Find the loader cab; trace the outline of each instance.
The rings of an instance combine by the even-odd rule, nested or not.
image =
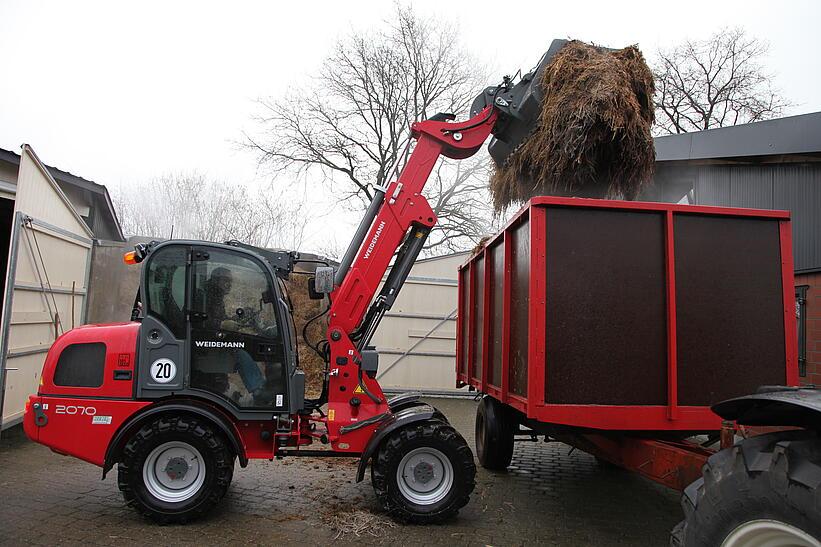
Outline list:
[[[282,281],[263,250],[200,242],[175,240],[156,245],[144,259],[140,291],[143,316],[138,343],[138,399],[154,399],[175,396],[197,397],[217,403],[239,419],[248,419],[273,412],[290,413],[301,408],[304,402],[304,382],[297,368],[295,341],[290,309],[283,295]]]

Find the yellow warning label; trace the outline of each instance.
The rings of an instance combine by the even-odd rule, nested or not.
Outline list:
[[[335,410],[333,409],[329,409],[328,412],[328,420],[330,421],[334,421],[335,419]]]
[[[355,394],[360,394],[364,393],[364,391],[361,386],[362,385],[357,385],[354,391]]]

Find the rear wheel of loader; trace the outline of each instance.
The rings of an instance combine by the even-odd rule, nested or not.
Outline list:
[[[462,436],[449,424],[436,420],[413,424],[392,433],[383,442],[373,460],[371,471],[372,484],[379,500],[388,512],[402,521],[417,523],[441,522],[453,516],[467,503],[475,485],[475,464],[470,449]]]
[[[821,538],[821,440],[817,432],[799,430],[767,434],[745,440],[710,457],[704,468],[704,475],[687,488],[682,497],[685,519],[671,532],[671,547],[755,547],[773,545],[817,547]]]
[[[123,459],[118,468],[118,485],[128,505],[135,507],[140,513],[159,523],[183,523],[194,519],[205,513],[220,501],[225,494],[233,476],[234,456],[222,436],[206,422],[193,418],[183,417],[162,417],[146,424],[130,438],[123,450]]]
[[[514,430],[515,426],[508,410],[503,404],[491,397],[485,396],[481,401],[477,409],[475,425],[475,436],[477,456],[482,467],[492,470],[504,470],[509,466],[512,460],[514,445]]]

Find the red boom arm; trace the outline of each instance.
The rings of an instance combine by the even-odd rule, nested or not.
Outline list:
[[[330,344],[328,430],[330,440],[335,450],[360,452],[377,424],[356,428],[356,424],[388,411],[382,392],[375,379],[362,376],[365,388],[374,398],[369,397],[360,386],[358,365],[362,358],[350,336],[363,320],[394,255],[411,229],[415,227],[433,228],[437,219],[422,191],[433,168],[440,155],[455,159],[464,159],[476,153],[489,135],[497,119],[497,112],[493,106],[488,106],[471,119],[458,123],[428,120],[411,124],[412,138],[418,142],[397,180],[389,183],[381,206],[343,281],[331,294],[332,302],[329,315],[328,340]]]

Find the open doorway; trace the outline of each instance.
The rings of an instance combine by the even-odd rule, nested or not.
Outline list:
[[[7,271],[9,250],[11,238],[13,219],[14,201],[9,199],[0,198],[0,310],[3,309],[5,294],[4,290]]]

